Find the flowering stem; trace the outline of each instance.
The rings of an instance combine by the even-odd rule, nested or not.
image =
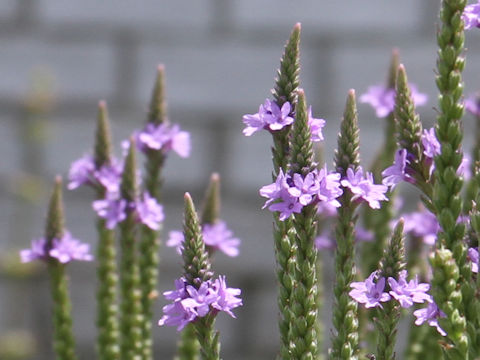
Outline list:
[[[352,195],[346,188],[340,199],[341,206],[338,210],[338,219],[335,231],[337,246],[335,254],[335,273],[333,323],[335,330],[329,359],[358,359],[358,314],[357,303],[348,295],[350,288],[350,283],[354,280],[355,270],[354,228],[356,220],[354,213],[356,205],[351,201]],[[355,100],[355,92],[351,90],[348,96],[344,115],[338,140],[338,148],[335,159],[335,168],[344,177],[348,168],[356,169],[359,165],[359,151],[358,124]]]
[[[465,231],[465,225],[456,223],[462,208],[462,200],[460,194],[462,186],[462,181],[456,173],[462,160],[461,139],[462,141],[461,118],[463,114],[461,73],[466,62],[461,56],[464,46],[464,38],[463,23],[461,16],[466,4],[466,0],[443,0],[440,15],[442,24],[437,36],[439,47],[437,66],[438,73],[436,83],[440,92],[439,101],[439,114],[437,118],[436,135],[441,145],[441,154],[435,157],[435,184],[433,194],[433,202],[438,220],[442,230],[438,235],[436,252],[432,261],[433,269],[433,294],[439,307],[446,315],[448,319],[440,320],[440,324],[447,333],[450,340],[454,344],[446,349],[446,353],[453,358],[469,359],[469,351],[470,341],[467,331],[467,321],[462,304],[465,300],[462,293],[458,288],[467,281],[469,270],[465,263],[466,255],[466,248],[462,242]],[[452,288],[450,284],[459,284]]]
[[[143,342],[141,328],[143,320],[142,313],[139,268],[136,252],[137,251],[135,237],[136,227],[135,214],[131,209],[127,209],[127,216],[125,220],[120,223],[120,247],[121,251],[120,268],[121,308],[120,321],[121,337],[121,359],[126,360],[141,358],[142,354]],[[122,178],[121,187],[121,197],[130,203],[134,201],[136,192],[136,183],[135,179],[136,173],[135,158],[134,154],[135,148],[134,140],[131,140],[129,150],[125,162]]]
[[[107,360],[116,360],[120,358],[119,347],[119,330],[118,317],[117,288],[118,280],[116,259],[115,236],[114,231],[106,228],[105,220],[98,218],[97,223],[98,242],[97,255],[98,266],[97,271],[98,282],[97,297],[98,306],[97,311],[97,320],[98,332],[97,346],[99,358]],[[100,102],[98,112],[96,137],[95,138],[94,156],[95,166],[98,169],[105,165],[110,164],[111,158],[111,144],[107,110],[105,102]],[[106,192],[102,189],[97,192],[97,199],[103,199]]]
[[[193,324],[188,324],[183,330],[181,334],[181,339],[178,344],[177,351],[177,355],[174,360],[198,360],[200,352],[200,345],[196,337],[195,329]]]

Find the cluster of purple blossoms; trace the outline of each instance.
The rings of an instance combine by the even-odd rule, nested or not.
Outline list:
[[[370,86],[365,94],[361,95],[359,99],[362,103],[368,103],[375,109],[377,117],[382,118],[388,116],[394,110],[395,104],[395,89],[380,85]],[[419,92],[418,91],[416,85],[410,84],[411,93],[415,106],[420,106],[425,104],[428,99],[427,95]]]
[[[364,177],[362,166],[358,168],[356,172],[351,168],[347,169],[347,177],[341,181],[341,185],[347,188],[352,192],[353,196],[352,200],[362,199],[367,202],[372,209],[380,209],[380,201],[389,201],[385,194],[388,190],[388,186],[384,185],[378,185],[374,184],[373,174],[367,171]]]
[[[142,223],[153,230],[159,230],[160,224],[164,219],[163,207],[158,203],[156,199],[152,197],[146,192],[144,192],[142,197],[137,199],[134,201],[129,203],[124,199],[122,199],[117,196],[108,196],[104,199],[94,201],[92,205],[98,216],[106,220],[106,227],[109,229],[113,229],[119,223],[125,220],[127,216],[127,210],[134,211],[138,222]]]
[[[86,155],[81,158],[73,162],[70,168],[68,177],[69,179],[68,189],[71,190],[75,189],[83,185],[87,185],[95,187],[102,187],[109,193],[118,193],[123,164],[118,163],[115,159],[110,165],[104,165],[97,170],[94,161],[93,156],[89,155]]]
[[[479,254],[478,249],[472,247],[468,249],[468,259],[471,263],[471,271],[478,274],[479,262]]]
[[[240,239],[233,237],[233,232],[229,229],[224,221],[219,221],[214,224],[206,224],[202,226],[202,232],[203,240],[206,246],[211,249],[220,251],[231,257],[235,257],[238,256],[239,252]],[[177,230],[169,231],[169,238],[166,243],[167,246],[176,248],[178,254],[181,254],[183,249],[184,236],[182,232]]]
[[[418,211],[402,215],[402,217],[404,220],[404,233],[409,233],[416,237],[421,238],[425,244],[430,245],[434,245],[436,241],[438,231],[440,231],[440,226],[436,218],[436,216],[423,207],[420,211]]]
[[[276,131],[280,130],[294,122],[294,119],[291,115],[292,108],[289,102],[284,103],[281,108],[273,101],[266,99],[264,104],[260,105],[258,113],[244,115],[242,120],[247,127],[243,131],[244,136],[250,136],[256,132],[263,129],[270,131]],[[323,119],[313,117],[311,106],[308,109],[308,122],[311,133],[311,140],[314,142],[319,142],[324,140],[322,130],[325,125],[326,121]]]
[[[390,289],[387,293],[385,289],[386,282],[384,277],[378,277],[378,271],[374,271],[364,282],[351,282],[352,290],[348,293],[353,299],[359,303],[365,304],[366,308],[378,307],[383,308],[381,303],[389,301],[393,298],[404,308],[410,308],[415,303],[419,304],[427,302],[428,304],[427,308],[415,311],[414,314],[417,318],[415,324],[420,325],[427,321],[430,326],[435,326],[440,334],[444,336],[447,334],[438,325],[437,319],[446,315],[439,310],[432,297],[428,292],[430,285],[426,283],[418,283],[418,277],[407,282],[407,270],[400,271],[398,280],[391,277],[388,278],[388,285]]]
[[[462,15],[462,19],[464,22],[464,30],[468,30],[475,27],[480,28],[480,2],[476,4],[467,5],[464,9],[464,11]]]
[[[464,105],[466,110],[475,116],[480,116],[480,98],[479,94],[469,96],[465,101]]]
[[[58,260],[60,263],[65,264],[73,260],[86,261],[92,261],[93,257],[89,252],[89,244],[83,243],[72,237],[69,232],[65,232],[61,239],[54,238],[51,243],[51,247],[47,245],[47,240],[44,238],[40,238],[32,240],[31,248],[27,249],[21,250],[20,254],[21,262],[24,263],[39,259],[41,260],[45,260],[53,258]]]
[[[134,134],[134,135],[138,149],[145,153],[148,150],[161,151],[165,154],[171,150],[175,151],[180,157],[185,158],[189,156],[191,148],[190,139],[190,135],[188,132],[180,130],[179,125],[172,125],[163,123],[157,126],[149,122],[143,130]]]
[[[210,313],[216,314],[220,311],[224,311],[234,318],[233,309],[242,305],[242,300],[238,297],[241,293],[240,289],[227,287],[225,277],[220,275],[219,278],[213,281],[210,280],[202,283],[198,289],[193,286],[188,284],[183,277],[175,281],[175,290],[164,292],[165,298],[173,302],[163,307],[164,314],[157,324],[161,325],[176,326],[179,332],[189,323]]]
[[[341,206],[337,199],[343,192],[340,186],[340,174],[336,173],[328,173],[326,166],[324,168],[310,172],[305,177],[297,173],[285,175],[281,169],[275,182],[262,187],[259,192],[261,196],[269,199],[264,204],[263,208],[267,207],[271,211],[280,211],[279,219],[283,221],[289,217],[294,213],[300,213],[303,207],[318,202],[326,202],[335,207]]]
[[[406,149],[398,149],[395,155],[394,164],[386,169],[382,172],[383,180],[383,184],[389,186],[392,190],[400,181],[414,182],[409,165],[411,161],[418,160],[412,158],[413,155],[409,154]],[[425,156],[425,163],[429,168],[429,174],[431,175],[434,169],[433,158],[441,153],[441,145],[436,137],[434,128],[424,129],[421,137],[421,141],[423,149],[423,153]]]

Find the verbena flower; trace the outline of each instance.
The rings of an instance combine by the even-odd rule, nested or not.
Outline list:
[[[464,11],[462,15],[462,19],[464,22],[464,30],[468,30],[475,27],[480,27],[480,2],[476,4],[467,5],[464,9]]]
[[[324,140],[324,136],[323,135],[322,130],[326,123],[327,122],[323,119],[318,118],[314,118],[312,114],[312,109],[309,105],[307,117],[308,115],[308,124],[310,128],[311,134],[311,138],[312,142],[319,142]]]
[[[101,200],[97,200],[92,203],[92,208],[96,211],[98,216],[106,220],[106,224],[105,224],[108,229],[113,229],[119,223],[126,219],[127,201],[123,199],[119,199],[115,197],[112,198],[108,197]]]
[[[353,288],[349,293],[352,298],[359,303],[365,304],[365,308],[382,307],[381,302],[389,301],[391,297],[388,293],[384,292],[385,286],[385,278],[381,277],[378,279],[377,271],[373,271],[370,275],[365,281],[361,282],[353,282],[349,285]]]
[[[163,207],[158,203],[156,199],[152,197],[146,192],[144,192],[143,197],[135,202],[135,208],[140,222],[141,222],[153,230],[160,230],[160,224],[164,219]]]
[[[366,93],[360,96],[359,100],[363,103],[368,103],[374,108],[376,112],[376,116],[382,118],[387,116],[394,110],[395,104],[395,89],[389,88],[385,86],[381,85],[375,85],[368,88]],[[425,104],[428,99],[427,95],[419,92],[418,91],[416,86],[412,84],[409,84],[410,89],[411,93],[415,106],[420,106]]]
[[[233,232],[229,229],[224,221],[219,221],[214,224],[205,224],[202,228],[202,234],[204,242],[210,249],[221,251],[227,255],[233,257],[238,256],[239,252],[240,239],[233,237]],[[174,230],[169,232],[169,237],[166,243],[167,246],[176,248],[177,253],[181,254],[183,249],[184,236],[181,231]]]
[[[471,161],[472,161],[469,154],[464,152],[462,160],[457,170],[457,175],[462,176],[464,180],[468,180],[471,179],[472,175],[471,166]]]
[[[400,149],[396,152],[393,165],[389,167],[382,172],[383,179],[382,183],[387,186],[388,186],[392,189],[399,183],[404,180],[405,180],[406,176],[407,154],[407,149]]]
[[[242,119],[244,123],[247,127],[242,131],[245,136],[250,136],[254,133],[262,129],[266,129],[272,131],[280,130],[294,122],[294,118],[290,116],[291,109],[291,105],[288,101],[283,104],[281,108],[273,101],[266,99],[264,104],[260,105],[258,113],[244,115]]]
[[[424,128],[421,138],[424,150],[423,152],[428,158],[432,158],[432,159],[437,155],[439,155],[441,150],[441,146],[435,134],[435,130],[433,127],[428,130]]]
[[[448,334],[438,325],[438,318],[442,318],[446,316],[438,307],[434,301],[428,303],[428,306],[425,308],[419,309],[413,312],[414,316],[417,318],[415,322],[416,325],[420,325],[424,323],[424,322],[428,322],[429,326],[435,327],[442,336],[446,336]]]
[[[227,288],[225,277],[221,276],[212,282],[211,280],[201,283],[198,289],[186,283],[185,279],[181,278],[175,281],[176,290],[164,292],[164,296],[173,303],[163,307],[164,314],[157,324],[161,325],[177,326],[178,331],[182,330],[187,324],[210,313],[213,314],[223,311],[233,317],[235,317],[232,311],[235,308],[243,305],[242,300],[238,297],[241,293],[241,289],[231,288]]]
[[[336,241],[327,233],[325,232],[315,238],[314,241],[315,248],[319,251],[326,250],[332,250],[336,248]]]
[[[279,211],[279,220],[283,221],[289,217],[294,213],[300,213],[304,206],[315,203],[324,202],[334,207],[341,206],[337,199],[343,192],[340,186],[340,174],[336,173],[329,173],[326,166],[319,171],[315,170],[303,176],[297,173],[285,175],[281,170],[275,182],[261,188],[259,192],[261,196],[268,198],[263,207],[267,207],[271,211]]]
[[[432,301],[431,296],[426,292],[430,289],[430,285],[426,283],[418,283],[418,277],[407,282],[407,272],[408,271],[404,270],[400,272],[398,281],[390,276],[387,280],[391,290],[389,291],[390,295],[398,301],[403,308],[407,308],[411,307],[415,303],[424,303],[425,301],[429,302]]]
[[[180,130],[180,126],[176,124],[172,125],[163,123],[157,126],[149,122],[143,130],[135,134],[137,147],[142,151],[153,150],[161,151],[165,154],[172,150],[176,152],[180,157],[185,158],[189,156],[191,148],[190,139],[190,135],[188,132]]]
[[[437,220],[436,216],[426,209],[424,207],[422,210],[402,215],[402,217],[404,220],[404,233],[410,233],[415,236],[423,239],[423,242],[428,245],[434,245],[437,238],[437,234],[440,229],[440,226]]]
[[[361,199],[367,201],[370,207],[374,209],[380,208],[380,201],[388,201],[388,199],[385,195],[389,188],[385,185],[378,185],[374,184],[373,175],[372,173],[367,172],[364,178],[362,167],[359,167],[356,172],[351,168],[347,168],[347,176],[341,181],[341,185],[350,189],[353,195],[352,200]]]
[[[25,249],[20,252],[21,261],[24,263],[39,259],[40,260],[45,260],[51,258],[57,259],[60,263],[65,264],[73,260],[86,261],[93,261],[93,256],[89,253],[90,249],[89,244],[83,243],[72,237],[69,232],[65,232],[61,239],[53,238],[50,249],[47,248],[47,242],[45,238],[33,239],[30,249]]]
[[[468,260],[472,261],[471,262],[471,271],[474,273],[478,273],[479,263],[479,254],[477,249],[475,248],[469,248],[468,251]]]
[[[480,101],[479,94],[476,94],[469,96],[465,101],[464,105],[466,110],[472,114],[476,116],[480,116]]]
[[[114,159],[110,165],[104,165],[98,169],[96,169],[93,157],[89,155],[84,155],[83,157],[73,162],[70,168],[68,177],[69,181],[67,188],[71,190],[75,189],[83,185],[85,185],[104,188],[107,192],[114,194],[118,193],[120,185],[120,181],[123,164],[119,163]]]

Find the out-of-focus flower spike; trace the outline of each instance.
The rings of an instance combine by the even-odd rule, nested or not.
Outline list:
[[[124,167],[122,175],[120,190],[121,194],[121,198],[125,200],[130,203],[135,201],[137,193],[137,169],[135,151],[135,140],[131,137],[129,144],[127,155],[124,161]]]
[[[163,123],[168,122],[167,113],[167,108],[165,92],[165,66],[161,63],[157,68],[157,73],[154,86],[152,93],[149,110],[148,117],[148,122],[157,126]]]
[[[209,224],[213,224],[219,219],[221,199],[220,196],[220,177],[218,173],[213,173],[210,178],[210,181],[204,197],[202,210],[201,215],[201,225]]]
[[[111,159],[111,147],[112,149],[111,140],[111,134],[109,121],[108,114],[107,105],[105,101],[100,101],[98,105],[97,125],[95,137],[94,154],[94,160],[95,166],[97,170],[106,165],[110,165]]]
[[[61,239],[64,233],[64,212],[62,198],[62,179],[59,175],[55,179],[54,189],[50,198],[49,206],[47,216],[45,232],[45,237],[47,242],[46,246],[50,249],[52,246],[52,242],[54,238]]]

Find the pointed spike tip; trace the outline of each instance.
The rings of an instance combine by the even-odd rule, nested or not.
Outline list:
[[[303,88],[299,88],[297,91],[298,96],[305,97],[305,93]]]
[[[215,172],[211,174],[211,179],[210,177],[211,182],[218,182],[220,181],[220,177],[219,173]]]
[[[404,64],[399,64],[398,71],[400,71],[405,72],[405,68]]]
[[[157,70],[160,74],[161,73],[165,72],[165,66],[164,64],[160,64],[157,66]]]
[[[57,186],[61,187],[63,182],[62,176],[60,175],[56,175],[55,178],[55,186]]]
[[[99,109],[101,110],[105,110],[107,106],[107,104],[105,100],[100,100],[98,104]]]
[[[348,95],[351,97],[355,97],[356,93],[355,95],[355,89],[351,89],[348,91]]]
[[[297,22],[294,27],[294,30],[297,31],[301,31],[301,23],[299,22]]]
[[[186,201],[190,201],[192,200],[191,196],[189,192],[185,192],[184,196],[184,200]]]

